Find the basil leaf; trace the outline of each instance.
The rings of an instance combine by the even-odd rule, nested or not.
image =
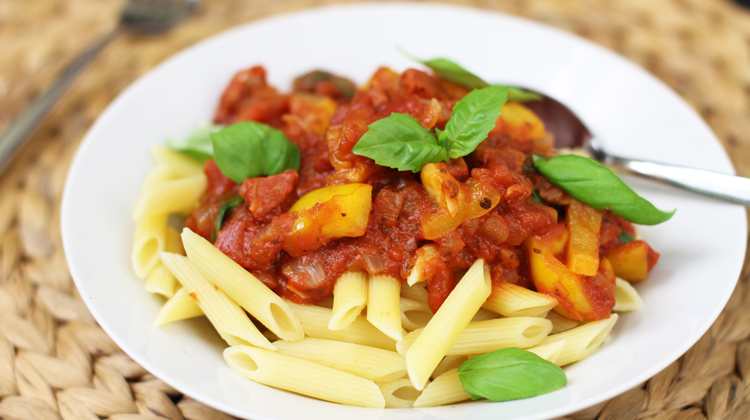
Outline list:
[[[457,83],[466,87],[472,90],[479,89],[490,86],[487,82],[462,67],[456,63],[444,58],[438,58],[427,60],[420,60],[410,56],[409,57],[419,62],[433,70],[438,76],[449,81]]]
[[[545,360],[535,354],[519,348],[505,348],[472,358],[463,363],[458,369],[458,376],[465,391],[471,395],[472,399],[486,398],[492,401],[506,401],[531,397],[548,393],[563,387],[567,385],[567,378],[563,370],[555,364]]]
[[[224,174],[239,185],[244,179],[267,175],[274,175],[282,172],[287,169],[298,170],[300,161],[300,152],[296,145],[290,142],[282,132],[265,124],[254,122],[240,122],[227,127],[215,133],[211,134],[215,160],[218,167]]]
[[[438,58],[427,60],[421,60],[399,49],[401,53],[409,58],[426,66],[435,72],[439,77],[464,86],[472,90],[487,87],[491,85],[478,76],[472,73],[453,61],[442,58]],[[543,98],[540,94],[512,86],[498,85],[508,88],[508,100],[517,102],[538,101]]]
[[[534,189],[533,188],[530,198],[533,200],[541,204],[544,204],[544,202],[539,193],[538,190]]]
[[[166,143],[167,147],[184,154],[202,163],[213,157],[213,146],[211,140],[211,134],[223,128],[223,125],[209,125],[211,126],[202,127],[195,130],[183,141],[179,141],[171,139],[167,139]]]
[[[623,243],[621,244],[626,244],[633,241],[634,239],[631,235],[624,231],[620,231],[622,232],[616,237]]]
[[[636,193],[621,180],[614,172],[595,160],[575,155],[564,155],[547,158],[536,154],[532,157],[535,168],[551,182],[564,190],[578,200],[600,210],[607,210],[624,219],[637,224],[648,225],[655,225],[669,220],[676,210],[668,211],[662,211]]]
[[[214,229],[211,234],[211,239],[212,243],[216,241],[218,233],[221,230],[226,213],[230,212],[239,205],[244,204],[244,199],[238,196],[223,203],[218,212]]]
[[[488,133],[495,127],[495,122],[500,115],[502,107],[507,99],[508,87],[492,86],[473,91],[457,102],[453,109],[451,117],[447,123],[444,132],[449,140],[449,147],[448,152],[450,157],[455,159],[469,154],[477,147],[480,142],[487,138]]]
[[[447,154],[445,149],[439,145],[434,135],[423,127],[418,121],[409,115],[394,113],[389,116],[379,120],[369,125],[369,129],[359,140],[353,148],[353,153],[373,159],[378,165],[396,168],[401,171],[410,170],[417,173],[427,163],[444,161]]]

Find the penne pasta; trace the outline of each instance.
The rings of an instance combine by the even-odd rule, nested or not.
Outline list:
[[[358,315],[352,323],[346,327],[340,330],[332,330],[328,328],[328,324],[331,317],[331,310],[323,307],[295,304],[290,302],[289,306],[301,323],[305,335],[310,337],[324,339],[341,341],[369,346],[389,350],[396,350],[396,341],[387,336],[368,322],[364,316]]]
[[[539,343],[548,335],[552,328],[552,323],[547,319],[535,317],[512,317],[468,323],[451,347],[447,350],[446,355],[467,355],[487,353],[498,349],[510,347],[529,348]],[[397,346],[398,353],[407,354],[420,335],[424,333],[424,329],[418,329],[408,334]]]
[[[414,402],[413,407],[430,407],[455,403],[472,399],[471,395],[464,391],[463,386],[458,376],[457,369],[451,369],[439,376],[425,387],[421,394]]]
[[[454,289],[405,354],[409,376],[416,390],[423,390],[431,374],[491,292],[491,283],[489,270],[481,258],[476,261]]]
[[[453,355],[444,357],[444,358],[433,372],[431,376],[433,379],[438,377],[444,373],[452,369],[456,369],[471,357],[468,355]]]
[[[400,301],[400,292],[401,286],[399,281],[394,277],[386,275],[380,275],[376,276],[370,276],[368,280],[367,320],[386,335],[397,341],[402,339],[402,331]]]
[[[151,272],[160,262],[158,254],[166,249],[167,221],[168,216],[164,214],[154,216],[139,218],[136,222],[134,243],[132,253],[132,261],[135,272],[141,278],[146,278]]]
[[[197,203],[202,193],[206,189],[207,181],[205,175],[199,174],[194,176],[166,181],[158,183],[155,182],[148,185],[141,193],[136,202],[133,217],[136,220],[144,217],[158,215],[173,213],[185,213],[192,209]]]
[[[174,295],[164,303],[157,315],[153,326],[161,326],[176,321],[204,315],[202,310],[184,287],[180,287]]]
[[[425,300],[415,300],[403,297],[401,297],[400,302],[401,321],[403,328],[408,331],[412,331],[419,328],[423,328],[428,322],[432,318],[433,314]]]
[[[558,366],[563,366],[588,357],[595,352],[612,329],[618,318],[618,314],[613,314],[607,319],[590,322],[561,333],[551,335],[541,341],[540,345],[545,345],[565,340],[566,344],[555,362]]]
[[[176,279],[168,269],[163,264],[159,263],[151,272],[146,279],[145,289],[151,293],[158,294],[168,299],[174,296],[174,294],[179,287],[179,284]]]
[[[420,396],[421,392],[415,389],[408,378],[403,377],[383,382],[375,382],[380,389],[385,399],[386,408],[409,408],[413,407],[414,401]]]
[[[580,325],[580,323],[576,321],[572,320],[561,315],[554,311],[547,313],[546,318],[551,321],[553,326],[552,330],[549,334],[555,334],[572,329]]]
[[[172,179],[189,177],[203,174],[203,165],[199,162],[181,153],[160,145],[156,145],[152,147],[152,154],[157,162],[159,163],[159,167],[164,167],[171,178]]]
[[[559,340],[551,343],[539,345],[526,349],[527,351],[531,352],[544,359],[553,363],[556,363],[559,357],[567,344],[567,340]]]
[[[240,307],[221,290],[217,289],[213,284],[209,283],[193,265],[188,258],[177,254],[163,252],[161,256],[164,265],[173,273],[195,301],[221,336],[229,345],[244,344],[249,344],[270,350],[275,350],[274,346],[263,336]]]
[[[334,287],[332,315],[329,322],[328,328],[334,330],[340,330],[353,322],[356,317],[361,313],[367,303],[367,273],[357,272],[347,272],[338,278]]]
[[[542,294],[514,284],[505,282],[493,284],[493,289],[487,300],[481,307],[507,317],[522,316],[544,317],[553,308],[558,304],[557,299],[548,295]]]
[[[428,293],[426,289],[426,283],[422,282],[411,286],[407,284],[403,284],[401,288],[401,296],[407,298],[414,300],[421,301],[427,301],[428,297]]]
[[[345,342],[312,338],[308,338],[295,342],[279,341],[274,342],[278,352],[336,368],[374,381],[387,381],[402,377],[406,374],[405,358],[394,351]]]
[[[233,346],[224,350],[224,359],[232,370],[245,377],[259,383],[328,401],[356,406],[380,408],[385,408],[385,400],[379,388],[374,382],[343,371],[295,357],[287,355],[247,346]]]
[[[186,228],[182,234],[183,244],[190,260],[206,278],[230,296],[243,308],[260,322],[281,338],[288,341],[297,341],[302,339],[304,335],[300,322],[291,310],[289,304],[242,267],[228,257],[203,238]]]
[[[627,281],[620,278],[616,278],[615,301],[615,305],[612,310],[614,312],[627,312],[639,310],[644,305],[642,299],[634,287]]]

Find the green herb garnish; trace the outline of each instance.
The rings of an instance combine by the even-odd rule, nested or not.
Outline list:
[[[633,241],[634,239],[631,235],[624,231],[620,231],[622,232],[616,237],[621,241],[622,244],[626,244]]]
[[[244,179],[278,174],[287,169],[298,170],[300,162],[300,152],[297,146],[289,141],[284,133],[265,124],[254,122],[240,122],[227,127],[215,133],[211,134],[215,161],[220,170],[228,177],[238,184],[242,183]]]
[[[493,128],[507,97],[507,88],[492,86],[470,92],[456,104],[444,131],[436,130],[437,136],[423,127],[419,122],[409,115],[396,113],[370,124],[369,129],[352,149],[355,154],[371,158],[379,165],[394,168],[403,171],[410,170],[417,173],[426,163],[437,163],[448,159],[461,157],[471,153]]]
[[[472,358],[463,363],[458,369],[458,376],[466,392],[471,395],[472,400],[486,398],[492,401],[506,401],[531,397],[548,393],[563,387],[567,385],[567,378],[563,370],[555,364],[545,360],[535,354],[519,348],[505,348]]]
[[[457,102],[447,123],[444,131],[440,132],[438,138],[439,142],[447,141],[449,157],[453,159],[467,155],[476,149],[479,143],[484,140],[495,125],[496,120],[500,116],[501,110],[507,99],[507,87],[490,86],[485,88],[474,90]]]
[[[432,70],[440,77],[447,80],[461,85],[473,90],[487,87],[492,85],[453,61],[443,58],[437,58],[425,60],[421,60],[399,49],[403,55],[426,66]],[[508,100],[517,102],[534,101],[538,101],[542,99],[541,95],[534,92],[511,86],[499,85],[495,86],[508,87]]]
[[[218,233],[221,229],[223,225],[223,221],[227,213],[231,212],[235,208],[239,205],[244,204],[244,199],[238,196],[223,203],[218,212],[215,226],[211,234],[211,241],[212,243],[216,241]]]
[[[220,130],[225,126],[222,125],[212,125],[199,128],[194,131],[184,140],[180,141],[169,139],[166,142],[167,147],[184,154],[202,163],[213,157],[213,146],[211,140],[211,134]]]
[[[562,155],[549,158],[539,155],[532,156],[534,167],[551,182],[564,190],[574,198],[599,210],[606,210],[628,221],[643,225],[655,225],[669,220],[676,210],[668,211],[662,211],[628,187],[614,172],[595,160],[575,155]]]

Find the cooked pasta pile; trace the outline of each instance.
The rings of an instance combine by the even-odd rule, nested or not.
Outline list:
[[[457,368],[471,357],[507,348],[521,348],[561,367],[587,357],[600,347],[622,312],[640,309],[642,301],[629,281],[643,281],[659,257],[644,241],[636,240],[633,225],[608,211],[595,209],[567,193],[530,165],[530,154],[554,156],[553,139],[541,120],[521,102],[508,101],[477,146],[456,158],[448,147],[441,158],[406,171],[378,164],[391,159],[358,154],[393,113],[408,116],[439,142],[444,131],[451,135],[451,118],[458,118],[472,90],[446,78],[411,69],[401,74],[382,68],[360,90],[347,80],[318,70],[296,79],[292,94],[282,94],[266,84],[264,69],[257,67],[239,73],[224,92],[214,123],[265,135],[262,151],[266,160],[282,154],[291,165],[271,170],[275,163],[262,164],[258,172],[233,178],[216,143],[230,132],[213,135],[214,154],[204,163],[193,154],[158,146],[152,150],[158,167],[147,177],[133,214],[136,222],[133,262],[136,274],[146,280],[146,289],[167,298],[154,325],[205,315],[228,345],[223,357],[235,372],[260,383],[336,403],[368,407],[430,407],[469,400]],[[174,213],[188,218],[181,233],[167,224]],[[273,141],[285,147],[283,153],[266,145]],[[254,121],[263,125],[233,126],[240,121]]]

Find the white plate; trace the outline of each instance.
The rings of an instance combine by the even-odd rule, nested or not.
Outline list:
[[[541,419],[564,415],[607,400],[647,380],[685,352],[708,329],[728,300],[739,274],[745,253],[746,222],[744,208],[641,182],[628,180],[639,192],[662,209],[678,208],[673,220],[641,231],[662,257],[648,281],[637,286],[645,301],[644,310],[622,316],[609,341],[591,358],[566,368],[570,384],[562,390],[527,400],[499,403],[478,402],[430,409],[392,410],[364,409],[333,404],[269,388],[241,378],[226,367],[221,355],[224,345],[205,320],[174,323],[158,329],[151,326],[161,301],[147,293],[131,268],[130,257],[134,226],[130,213],[144,177],[154,166],[149,147],[171,137],[181,138],[201,123],[211,119],[220,94],[235,72],[256,64],[265,65],[271,83],[286,91],[295,75],[321,67],[363,83],[378,66],[387,65],[400,71],[414,64],[394,50],[397,45],[421,57],[449,57],[489,80],[528,87],[546,93],[571,106],[613,152],[733,174],[730,160],[708,127],[677,95],[644,71],[612,53],[579,38],[539,24],[486,11],[433,5],[401,4],[372,4],[316,9],[264,20],[233,29],[196,45],[166,61],[133,84],[111,104],[88,133],[71,167],[63,197],[62,220],[64,247],[76,285],[97,320],[121,348],[145,368],[181,392],[230,414],[255,419]]]

